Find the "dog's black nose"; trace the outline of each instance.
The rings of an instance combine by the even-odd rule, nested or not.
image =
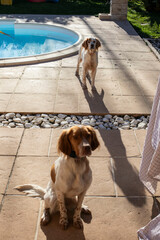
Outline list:
[[[95,48],[94,47],[94,44],[91,44],[91,49]]]

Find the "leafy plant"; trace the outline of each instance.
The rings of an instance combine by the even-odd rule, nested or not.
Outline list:
[[[160,14],[157,12],[151,12],[146,9],[145,2],[141,0],[129,0],[128,5],[128,19],[133,26],[139,34],[143,37],[149,37],[156,38],[160,38]]]

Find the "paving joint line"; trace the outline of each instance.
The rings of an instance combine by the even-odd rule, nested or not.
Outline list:
[[[134,129],[134,134],[137,144],[139,151],[141,155],[142,158],[142,153],[139,142],[137,136],[136,131]]]
[[[116,183],[115,185],[116,180],[114,172],[114,167],[113,162],[111,157],[110,159],[111,169],[113,181],[114,188],[116,197],[118,197],[118,193]]]
[[[58,84],[60,80],[60,74],[62,69],[62,65],[59,69],[58,74],[56,81],[56,91],[54,92],[56,92],[55,96],[55,100],[53,106],[53,111],[54,111],[56,103],[58,92]],[[62,63],[61,62],[61,64],[62,64]]]
[[[38,233],[40,222],[41,214],[42,208],[42,204],[43,204],[41,199],[40,203],[38,215],[36,227],[36,230],[34,240],[37,240],[38,238]]]
[[[0,208],[0,213],[1,211],[3,206],[5,195],[6,197],[6,193],[10,182],[10,179],[12,175],[13,170],[15,165],[16,159],[17,158],[19,149],[24,135],[25,129],[24,129],[22,133],[20,141],[19,140],[19,145],[17,149],[16,156],[15,154],[14,159],[10,173],[8,177],[8,179],[4,192],[4,194],[1,201]]]
[[[101,194],[103,195],[85,195],[85,198],[151,198],[155,199],[160,197],[160,196],[146,196],[148,195],[144,196],[123,196],[109,195],[105,195]],[[21,193],[19,194],[5,193],[7,194],[2,193],[1,195],[6,196],[15,196],[24,197],[35,198],[33,197],[27,196],[27,195],[22,193],[21,195]]]
[[[50,136],[49,145],[48,149],[48,153],[47,157],[50,157],[51,145],[53,137],[53,129],[51,129]]]
[[[86,195],[85,198],[118,198],[116,199],[121,198],[153,198],[153,196],[122,196],[110,195],[106,196],[108,195]]]
[[[19,157],[33,157],[38,158],[36,157],[40,158],[47,157],[51,158],[55,157],[53,158],[58,158],[59,156],[58,154],[52,155],[47,155],[49,154],[43,155],[34,155],[30,154],[26,155],[20,154],[16,155],[12,154],[14,155],[10,155],[0,154],[0,157],[5,157],[3,156],[10,157],[16,157],[14,156]],[[112,157],[113,158],[121,159],[125,158],[126,160],[126,156],[90,156],[89,159],[97,158],[104,159],[104,158],[107,159]],[[134,155],[136,156],[127,156],[127,159],[137,158],[141,159],[141,156]],[[51,147],[50,148],[51,150]]]

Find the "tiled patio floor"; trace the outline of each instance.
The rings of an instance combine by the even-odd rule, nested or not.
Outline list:
[[[157,215],[159,211],[158,207],[139,180],[138,174],[142,150],[145,138],[146,130],[122,131],[115,130],[112,131],[96,130],[101,146],[99,150],[96,150],[90,158],[90,163],[93,173],[93,182],[84,200],[92,210],[92,216],[82,216],[84,226],[83,230],[74,229],[70,223],[68,230],[64,231],[59,228],[58,221],[59,217],[58,214],[54,215],[51,223],[47,226],[41,228],[39,224],[40,217],[42,210],[42,202],[38,199],[34,199],[27,197],[13,189],[16,185],[28,183],[34,183],[44,187],[46,186],[50,175],[50,167],[57,157],[56,147],[57,139],[62,130],[60,129],[31,129],[27,130],[21,129],[1,129],[0,134],[1,143],[0,154],[0,200],[1,204],[0,225],[0,233],[1,239],[10,240],[8,239],[25,240],[31,239],[38,240],[46,239],[49,240],[73,240],[78,239],[82,240],[87,239],[92,240],[97,239],[104,240],[109,239],[132,240],[137,239],[137,230],[141,227],[148,223],[153,216]]]
[[[92,92],[90,87],[90,83],[87,81],[88,90],[83,91],[80,82],[75,75],[75,70],[77,62],[77,56],[68,57],[57,61],[39,64],[11,67],[0,67],[0,112],[35,112],[76,113],[80,114],[97,113],[138,114],[149,114],[151,109],[153,98],[157,84],[158,76],[160,72],[160,63],[147,45],[137,34],[128,22],[112,21],[100,21],[97,17],[89,16],[9,16],[17,19],[21,22],[34,22],[54,24],[59,24],[80,32],[84,38],[92,36],[99,38],[102,44],[99,54],[99,64],[96,79],[96,91]],[[4,19],[7,17],[0,15]]]

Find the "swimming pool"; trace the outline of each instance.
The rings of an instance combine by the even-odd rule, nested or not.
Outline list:
[[[81,37],[79,33],[76,32],[58,25],[53,25],[30,23],[16,23],[13,21],[0,21],[0,32],[1,30],[0,39],[0,61],[5,59],[5,62],[14,63],[15,59],[20,63],[35,61],[40,61],[53,60],[67,56],[76,52],[81,41]]]

